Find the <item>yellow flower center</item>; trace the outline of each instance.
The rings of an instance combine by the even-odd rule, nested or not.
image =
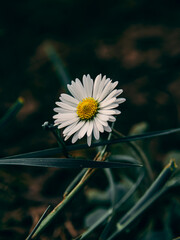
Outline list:
[[[84,120],[88,120],[94,117],[97,112],[98,108],[98,102],[93,98],[89,98],[91,97],[87,98],[86,98],[79,102],[79,103],[77,107],[77,113],[80,118],[80,119]]]

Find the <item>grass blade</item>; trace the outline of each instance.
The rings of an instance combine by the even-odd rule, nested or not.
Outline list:
[[[93,143],[90,147],[86,144],[68,145],[67,144],[66,149],[69,153],[69,151],[73,151],[77,150],[95,148],[93,147],[108,145],[126,142],[132,141],[136,141],[138,140],[151,138],[161,136],[170,134],[175,133],[180,131],[180,128],[174,128],[176,129],[171,129],[160,131],[151,132],[144,134],[137,135],[125,137],[109,140],[104,141],[95,143]],[[8,157],[6,158],[13,158],[36,157],[46,157],[61,153],[63,152],[63,149],[61,148],[50,148],[52,149],[47,149],[34,152],[27,153],[23,154],[16,155]]]
[[[104,224],[107,220],[112,214],[113,213],[113,209],[111,208],[108,210],[107,210],[106,214],[96,221],[88,230],[78,237],[77,236],[76,240],[81,240],[86,239],[86,237],[90,235],[96,228]],[[128,192],[123,196],[121,200],[117,203],[116,204],[114,208],[114,212],[116,212],[118,214],[120,208],[133,194],[136,190],[140,184],[144,176],[144,173],[140,175],[137,180]]]
[[[33,229],[32,231],[26,239],[26,240],[30,240],[34,233],[41,223],[45,217],[51,206],[49,205],[48,207],[43,214],[36,225]]]
[[[61,59],[57,53],[55,49],[52,44],[48,43],[50,44],[46,44],[45,49],[46,53],[48,56],[50,60],[55,68],[60,84],[64,83],[63,84],[64,86],[68,86],[66,85],[69,84],[71,79],[68,72],[63,63]]]
[[[133,207],[129,210],[119,222],[117,225],[118,226],[118,230],[110,237],[107,239],[110,240],[117,239],[117,235],[118,237],[126,228],[130,226],[134,221],[138,217],[156,200],[168,189],[168,185],[167,183],[167,187],[164,187],[167,182],[175,171],[177,167],[175,161],[170,161],[170,163],[166,166],[158,177],[150,187],[145,193]]]
[[[51,158],[17,158],[13,159],[0,159],[0,165],[13,165],[30,166],[47,167],[66,168],[116,168],[135,167],[142,167],[142,165],[138,163],[134,164],[125,162],[105,162],[95,161],[83,159],[67,158],[69,159]]]
[[[3,130],[6,125],[12,120],[15,115],[19,112],[22,107],[24,103],[24,99],[21,97],[20,96],[17,100],[7,112],[0,120],[0,130]]]

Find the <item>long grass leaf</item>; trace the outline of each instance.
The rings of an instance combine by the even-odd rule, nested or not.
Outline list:
[[[104,224],[107,220],[112,214],[113,213],[113,209],[111,208],[109,209],[108,209],[106,213],[99,219],[97,219],[97,221],[81,235],[75,239],[79,240],[82,240],[89,236],[95,229]],[[118,215],[119,210],[124,203],[128,201],[128,200],[133,194],[136,190],[140,184],[144,176],[144,173],[142,173],[138,178],[136,182],[135,182],[131,188],[122,198],[119,202],[115,204],[114,212],[115,211]]]
[[[26,240],[30,240],[34,233],[41,223],[46,216],[46,215],[49,210],[51,206],[49,205],[41,217],[38,222],[33,229],[31,233],[30,233],[26,239]]]
[[[169,164],[165,167],[158,177],[145,193],[139,200],[124,216],[119,222],[118,225],[118,229],[108,240],[116,239],[117,235],[118,236],[136,219],[156,200],[168,189],[169,189],[167,182],[175,171],[177,167],[175,161],[171,160]],[[167,187],[163,187],[166,185],[167,183]]]
[[[5,115],[0,119],[0,130],[3,130],[6,125],[13,119],[20,110],[22,107],[24,103],[24,99],[21,97],[19,97],[16,102],[12,105]]]
[[[50,43],[45,45],[45,50],[50,60],[55,68],[60,84],[64,83],[62,84],[65,86],[70,83],[71,79],[68,72],[63,63],[60,57],[55,49],[52,44],[51,45]]]
[[[142,165],[138,163],[134,164],[125,162],[105,162],[95,161],[83,159],[67,158],[69,159],[51,158],[22,158],[16,159],[0,159],[0,165],[12,165],[31,166],[47,167],[66,168],[116,168],[135,167],[141,167]]]
[[[144,134],[137,135],[125,137],[109,140],[104,141],[95,143],[93,143],[90,147],[86,144],[68,145],[66,147],[67,151],[72,151],[84,149],[95,148],[93,147],[108,145],[120,143],[145,139],[156,137],[170,134],[175,133],[180,131],[180,128],[174,128],[176,129],[171,129],[160,131],[151,132]],[[61,148],[50,148],[52,149],[47,149],[34,152],[26,153],[12,156],[6,157],[9,158],[15,158],[34,157],[45,157],[51,156],[57,154],[59,154],[63,152],[63,149]]]

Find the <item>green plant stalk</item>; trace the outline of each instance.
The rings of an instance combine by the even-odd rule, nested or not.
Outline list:
[[[41,126],[46,130],[50,130],[55,137],[59,146],[62,150],[62,154],[63,153],[65,157],[69,158],[70,156],[67,151],[65,143],[61,137],[59,131],[57,130],[58,129],[53,126],[55,125],[48,123],[50,122],[46,122]]]
[[[45,217],[45,216],[50,208],[51,207],[50,204],[43,214],[36,225],[33,230],[26,239],[26,240],[30,240],[32,236],[38,227]]]
[[[90,169],[89,168],[82,179],[69,194],[66,198],[61,201],[50,213],[42,222],[38,228],[35,232],[32,237],[32,239],[36,239],[39,235],[51,222],[57,215],[73,198],[79,191],[84,184],[94,171]]]
[[[119,202],[115,204],[114,209],[111,208],[99,219],[85,232],[80,236],[76,238],[80,240],[84,239],[99,226],[104,224],[107,219],[112,215],[113,211],[118,213],[118,212],[120,208],[132,195],[136,190],[140,184],[144,176],[144,172],[143,174],[141,174],[136,182],[132,187],[122,198]]]
[[[136,143],[132,142],[128,141],[130,142],[127,142],[127,143],[135,152],[139,157],[144,165],[145,165],[146,169],[150,182],[152,182],[154,180],[154,176],[150,165],[148,160],[146,156],[142,150]],[[125,137],[123,134],[114,129],[113,128],[113,132],[118,136]]]
[[[148,133],[144,134],[136,135],[110,140],[101,141],[94,143],[92,143],[90,147],[86,144],[67,145],[66,148],[68,152],[71,151],[82,150],[93,148],[100,146],[102,146],[123,143],[131,141],[135,141],[145,139],[157,137],[172,134],[178,132],[180,132],[180,128],[174,128],[176,129],[171,129],[153,132]],[[52,155],[59,154],[63,152],[62,148],[56,147],[58,148],[54,148],[46,149],[42,150],[28,153],[20,154],[7,157],[5,158],[22,158],[39,157],[44,157],[42,156],[49,157],[47,156],[51,157]]]
[[[108,238],[106,239],[108,240],[112,240],[117,239],[117,235],[118,236],[124,231],[125,231],[126,228],[130,226],[130,224],[134,222],[140,215],[142,215],[143,212],[149,207],[158,199],[160,199],[158,198],[168,190],[166,189],[168,188],[164,187],[162,189],[153,196],[146,202],[145,202],[143,206],[135,212],[133,216],[124,223],[123,224],[117,223],[116,225],[118,230],[117,230]]]
[[[72,190],[77,184],[86,172],[87,170],[87,168],[86,168],[82,170],[78,173],[78,174],[72,181],[65,190],[63,196],[64,199]]]
[[[65,191],[63,195],[63,197],[66,197],[75,186],[80,180],[83,176],[87,170],[87,169],[88,168],[84,169],[78,173],[78,174],[68,186]],[[104,146],[100,153],[100,157],[104,157],[103,156],[107,148],[107,144],[106,146]],[[112,131],[110,134],[109,132],[108,139],[109,140],[110,140],[112,136]],[[114,122],[112,125],[112,129],[114,126]]]
[[[175,171],[177,167],[177,166],[174,160],[171,160],[169,164],[165,167],[158,177],[153,183],[150,187],[145,193],[134,206],[134,207],[129,210],[119,222],[117,225],[118,229],[108,240],[112,240],[113,239],[119,234],[123,231],[139,216],[157,199],[168,189],[168,185],[167,183],[167,188],[165,185],[169,179],[173,174]]]
[[[74,187],[70,193],[69,194],[66,189],[66,194],[68,194],[69,195],[64,195],[65,197],[53,210],[42,222],[37,229],[34,234],[33,233],[32,239],[34,239],[48,226],[55,217],[73,198],[79,191],[85,183],[89,178],[97,169],[88,169],[83,176],[78,184]],[[105,160],[107,156],[105,152],[106,148],[106,146],[104,146],[103,150],[99,153],[96,156],[94,160],[103,161]],[[112,138],[111,137],[111,134],[109,134],[108,139]]]
[[[175,161],[171,160],[169,164],[165,167],[158,177],[148,189],[145,193],[131,210],[121,219],[121,221],[122,225],[125,221],[126,222],[129,217],[133,216],[133,215],[137,210],[138,209],[151,197],[156,193],[161,190],[161,189],[169,179],[172,175],[176,169],[177,167],[175,163]]]
[[[68,86],[66,85],[69,84],[71,79],[68,72],[63,63],[56,50],[53,46],[53,45],[49,43],[45,45],[45,51],[50,60],[55,68],[60,84],[62,84],[62,80],[64,85],[64,86]]]
[[[41,232],[46,228],[57,215],[73,198],[79,191],[83,186],[89,178],[97,169],[95,169],[89,168],[84,175],[80,181],[68,195],[53,209],[50,213],[42,222],[32,237],[32,239],[36,239]],[[107,155],[105,153],[104,156],[101,158],[99,158],[99,153],[95,158],[94,160],[96,161],[98,158],[98,161],[103,161],[106,159]]]

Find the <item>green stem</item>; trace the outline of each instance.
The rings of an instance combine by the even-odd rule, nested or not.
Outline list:
[[[168,189],[168,185],[166,185],[167,182],[173,174],[177,168],[177,166],[174,160],[171,160],[170,162],[163,170],[157,178],[145,193],[138,201],[123,217],[117,224],[117,226],[118,230],[107,240],[117,239],[117,235],[118,236],[138,218],[144,211]]]
[[[7,112],[0,120],[0,129],[2,129],[3,131],[4,128],[12,119],[20,110],[23,107],[24,103],[24,99],[21,97],[20,96],[17,100]]]
[[[127,143],[135,152],[140,158],[141,160],[144,164],[146,168],[146,169],[150,182],[153,182],[154,178],[152,170],[148,160],[146,156],[142,150],[136,143],[132,142],[127,142]],[[125,137],[123,134],[114,129],[113,128],[113,132],[118,136]]]
[[[42,222],[32,237],[32,239],[36,239],[39,235],[52,221],[63,208],[67,205],[80,190],[89,178],[94,172],[97,169],[88,169],[84,175],[81,180],[67,196],[58,204]]]
[[[68,153],[67,148],[66,150],[66,146],[58,131],[56,129],[53,124],[48,123],[50,122],[46,122],[41,126],[46,130],[50,130],[52,132],[56,139],[58,144],[62,149],[63,153],[65,157],[69,158],[70,156]]]

